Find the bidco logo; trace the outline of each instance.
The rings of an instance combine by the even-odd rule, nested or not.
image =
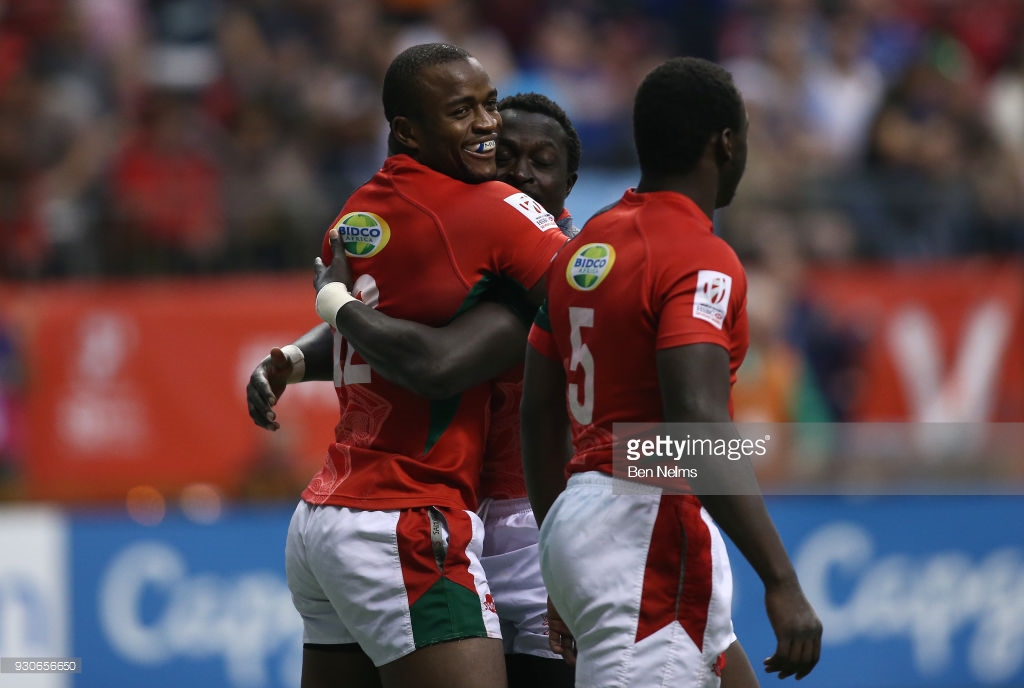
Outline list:
[[[390,238],[390,229],[386,221],[374,213],[357,211],[346,214],[336,223],[332,229],[337,229],[345,247],[346,254],[353,257],[370,257],[379,253],[387,244]]]
[[[578,290],[585,291],[593,290],[602,282],[610,271],[615,261],[615,253],[612,245],[600,243],[593,243],[585,245],[576,251],[569,261],[566,270],[566,275],[569,285]]]

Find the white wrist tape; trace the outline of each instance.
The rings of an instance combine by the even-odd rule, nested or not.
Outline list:
[[[316,311],[323,320],[333,327],[337,327],[336,321],[338,311],[346,304],[357,299],[351,295],[345,285],[339,282],[331,282],[322,287],[316,296]]]
[[[280,349],[292,364],[292,370],[287,380],[288,383],[294,383],[303,381],[305,373],[305,362],[304,355],[300,348],[292,344],[288,344]]]

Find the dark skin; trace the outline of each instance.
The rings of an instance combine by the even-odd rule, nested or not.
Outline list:
[[[704,507],[740,550],[765,584],[765,606],[778,642],[775,653],[764,661],[765,672],[801,679],[813,669],[820,655],[822,625],[802,591],[793,568],[760,495],[750,461],[743,459],[727,467],[716,484],[737,485],[726,494],[700,495]],[[565,403],[566,375],[562,364],[527,348],[521,416],[524,468],[530,499],[539,524],[565,486],[564,467],[573,453],[564,443],[570,426]],[[656,354],[664,422],[715,423],[717,427],[732,427],[728,407],[731,386],[729,352],[717,345],[701,343],[661,350]],[[724,129],[710,138],[696,168],[688,174],[672,176],[642,175],[637,192],[670,191],[687,195],[710,217],[715,209],[729,203],[734,195],[746,162],[746,123],[741,130]],[[731,685],[758,685],[741,647],[735,644],[729,649],[723,680]],[[709,469],[726,466],[720,462]]]
[[[341,308],[336,318],[337,328],[378,374],[427,398],[443,399],[500,374],[522,360],[528,327],[502,304],[482,302],[444,328],[433,328],[413,322],[396,320],[358,303]],[[496,92],[475,60],[430,68],[422,80],[424,99],[440,107],[424,109],[423,117],[396,117],[392,123],[392,138],[399,150],[437,170],[471,183],[495,178],[494,151],[476,153],[479,143],[495,138],[501,119],[496,110]],[[274,431],[280,427],[273,409],[283,393],[293,366],[279,349],[273,349],[251,376],[247,391],[249,414],[257,425]],[[314,686],[339,675],[373,676],[366,670],[370,660],[362,652],[336,653],[308,647],[304,652],[303,687]],[[423,685],[422,674],[446,676],[428,663],[435,655],[439,661],[451,661],[452,650],[427,648],[379,669],[384,685]],[[322,323],[294,342],[305,355],[305,380],[330,380],[333,376],[333,335],[328,325]],[[315,288],[333,280],[353,286],[353,276],[337,234],[331,240],[333,259],[328,268],[317,258]],[[479,651],[471,646],[490,639],[471,639],[458,642],[460,656]],[[521,675],[530,685],[535,667],[509,668],[510,675]],[[541,282],[527,295],[534,305],[539,305],[545,291]],[[566,172],[559,186],[567,195],[576,179]],[[486,685],[503,685],[497,679],[475,676]],[[561,213],[565,195],[560,196],[557,215]],[[481,658],[459,660],[477,665]]]
[[[480,143],[496,140],[501,120],[496,108],[496,91],[477,60],[470,58],[424,68],[419,75],[417,115],[396,116],[390,123],[394,152],[402,152],[438,171],[471,183],[495,178],[494,150],[477,153]],[[357,646],[304,647],[301,685],[305,688],[336,686],[342,679],[346,686],[396,688],[413,685],[425,688],[503,688],[506,684],[502,643],[498,638],[465,638],[422,648],[375,669],[367,655]],[[279,350],[274,350],[253,372],[247,390],[249,414],[259,426],[274,430],[280,426],[272,409],[284,391],[293,366]],[[333,378],[333,333],[325,323],[312,329],[295,342],[304,353],[306,372],[303,380],[329,380]],[[330,268],[317,266],[317,283],[343,276],[352,284],[346,260],[335,260]],[[425,326],[407,322],[395,337],[402,347]],[[374,309],[349,306],[342,311],[362,311],[364,316],[373,319]],[[471,672],[452,669],[467,666],[475,668]]]
[[[556,218],[564,211],[564,202],[578,179],[578,172],[568,170],[568,137],[558,122],[547,115],[508,108],[502,111],[503,124],[496,151],[497,178],[513,186],[532,197]]]
[[[446,327],[436,328],[391,318],[373,309],[355,305],[340,309],[337,320],[338,328],[369,365],[384,378],[429,399],[444,399],[492,378],[522,361],[528,329],[511,311],[498,303],[483,302],[461,315]],[[501,113],[503,123],[494,157],[498,178],[535,198],[556,218],[563,212],[564,202],[579,175],[568,170],[565,133],[555,120],[540,114],[508,109]],[[258,426],[274,431],[280,427],[273,409],[282,394],[292,365],[276,347],[254,372],[246,389],[250,416]],[[294,343],[306,354],[305,380],[330,380],[332,375],[330,356],[332,335],[327,324],[320,324]],[[330,271],[320,282],[338,281],[351,286],[354,278],[344,252],[335,249]],[[407,118],[397,118],[396,140],[415,152],[424,127],[413,125]],[[531,292],[530,299],[537,306],[544,295],[539,285]],[[457,109],[466,106],[457,98],[452,100]]]
[[[356,303],[339,310],[336,326],[378,374],[424,397],[441,400],[494,377],[522,361],[528,327],[504,305],[484,301],[440,329],[417,323],[393,319],[371,308]],[[501,162],[498,166],[498,178],[528,193],[538,193],[546,199],[545,208],[557,218],[578,175],[567,170],[566,136],[558,123],[546,116],[507,110],[502,114],[508,118],[498,142]],[[280,427],[273,409],[285,389],[292,365],[277,347],[253,372],[247,390],[250,415],[256,424],[273,431]],[[507,655],[506,662],[510,686],[572,685],[572,670],[559,660],[523,655]],[[320,324],[294,343],[306,354],[305,380],[332,380],[332,334],[328,325]],[[317,259],[315,288],[331,280],[353,285],[353,276],[342,246],[335,236],[331,241],[333,256],[329,269]],[[338,661],[330,652],[308,648],[305,656],[316,665]],[[416,142],[406,136],[400,123],[396,137],[402,146]],[[543,285],[538,285],[530,296],[536,305],[543,296]],[[556,170],[550,167],[550,159],[556,159]],[[414,134],[418,127],[407,127]]]

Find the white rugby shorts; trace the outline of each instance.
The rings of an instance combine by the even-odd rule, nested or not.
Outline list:
[[[576,670],[577,684],[591,687],[720,686],[722,655],[735,638],[731,617],[732,579],[726,547],[717,527],[696,498],[682,495],[662,496],[658,488],[613,478],[597,471],[573,475],[546,518],[540,533],[541,568],[552,602],[576,638],[578,653]]]
[[[359,644],[376,666],[381,666],[423,647],[450,640],[474,637],[500,638],[500,626],[480,560],[484,526],[475,512],[435,507],[379,511],[312,505],[300,500],[291,520],[286,543],[286,576],[295,606],[303,619],[305,644]]]
[[[528,498],[505,500],[484,500],[479,511],[484,524],[484,542],[481,560],[497,610],[506,654],[526,654],[553,659],[562,659],[550,650],[548,640],[547,595],[540,569],[538,541],[539,534],[534,515]]]

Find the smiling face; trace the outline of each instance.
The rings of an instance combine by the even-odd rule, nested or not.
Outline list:
[[[455,60],[424,68],[420,73],[418,81],[419,111],[414,116],[394,118],[392,132],[419,162],[437,171],[465,182],[476,183],[495,179],[495,147],[502,118],[497,110],[497,92],[485,70],[475,58]]]
[[[502,113],[502,127],[497,146],[496,162],[498,179],[511,185],[530,196],[556,217],[560,215],[564,207],[564,202],[577,178],[577,174],[568,170],[568,146],[567,135],[558,122],[545,114],[507,108]]]

